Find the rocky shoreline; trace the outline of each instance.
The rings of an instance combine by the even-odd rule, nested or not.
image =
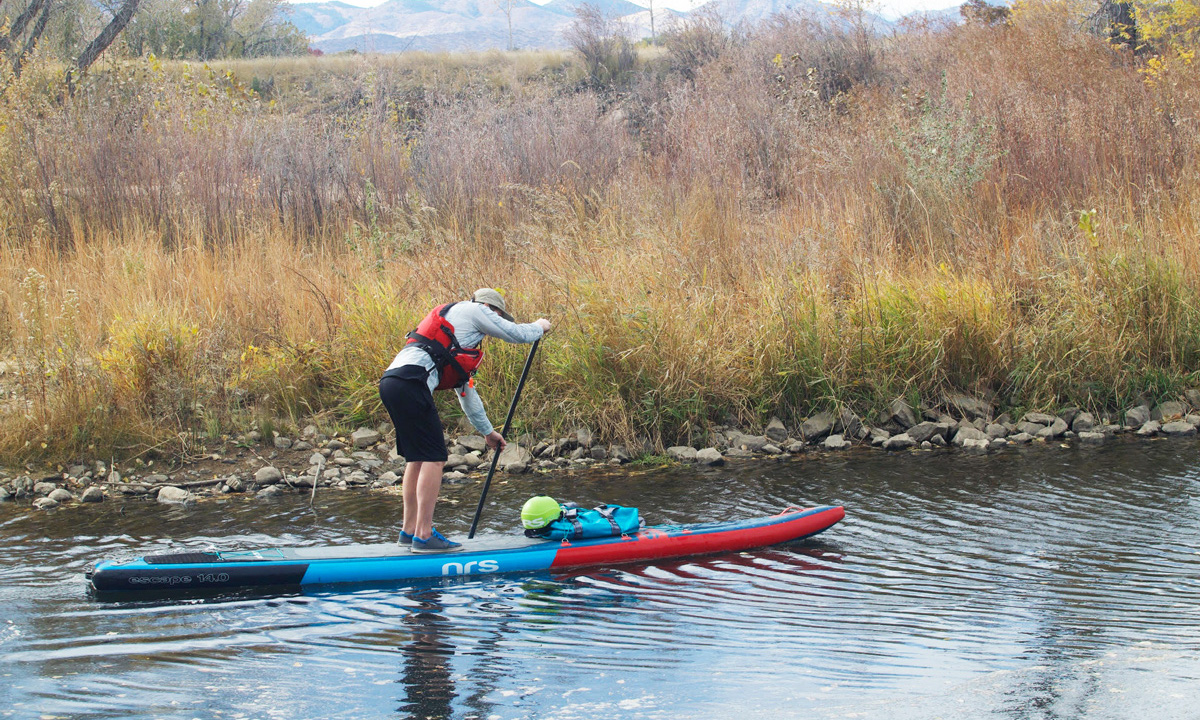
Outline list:
[[[1200,430],[1200,391],[1190,389],[1182,399],[1153,404],[1145,402],[1124,410],[1119,423],[1070,406],[1054,414],[1029,411],[1016,420],[1006,413],[994,417],[991,403],[966,396],[945,397],[938,406],[914,408],[902,399],[894,400],[875,425],[866,423],[849,409],[815,414],[792,429],[773,416],[759,435],[725,425],[711,428],[704,444],[666,447],[665,456],[675,462],[717,467],[728,460],[784,458],[814,451],[839,451],[859,447],[890,451],[921,451],[947,447],[974,453],[998,452],[1009,446],[1051,441],[1098,446],[1116,435],[1192,437]],[[405,463],[395,452],[390,427],[360,428],[343,437],[328,437],[311,424],[296,439],[275,433],[268,440],[251,431],[223,452],[216,452],[167,472],[155,471],[152,462],[121,470],[99,461],[62,468],[55,472],[12,474],[0,468],[0,501],[27,502],[38,509],[125,499],[184,505],[210,495],[250,494],[265,499],[288,493],[316,493],[316,488],[398,490]],[[580,428],[561,438],[539,438],[527,434],[516,438],[500,456],[497,468],[506,473],[545,472],[605,465],[619,466],[651,455],[646,449],[596,442],[590,429]],[[444,476],[446,483],[468,482],[485,476],[491,462],[482,436],[469,434],[446,437],[449,455]]]

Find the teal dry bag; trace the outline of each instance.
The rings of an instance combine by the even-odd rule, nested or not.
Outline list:
[[[606,504],[590,510],[578,508],[573,502],[562,506],[563,511],[561,516],[540,530],[525,530],[528,536],[554,540],[577,540],[625,535],[638,532],[644,525],[637,508]]]

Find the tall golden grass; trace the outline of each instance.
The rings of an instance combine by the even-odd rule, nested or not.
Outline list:
[[[585,90],[571,58],[556,53],[308,59],[203,67],[142,62],[109,67],[68,99],[31,70],[6,88],[0,113],[0,348],[5,360],[0,456],[13,460],[188,450],[259,420],[296,426],[316,416],[331,424],[382,420],[374,383],[427,307],[486,285],[502,288],[518,315],[556,321],[519,414],[525,429],[548,430],[583,422],[605,438],[661,444],[701,436],[713,422],[754,424],[773,412],[793,421],[825,407],[846,405],[869,417],[898,395],[934,404],[950,390],[985,395],[1005,407],[1050,409],[1069,402],[1108,414],[1143,394],[1164,397],[1200,380],[1198,116],[1200,80],[1194,68],[1175,68],[1171,83],[1148,82],[1141,61],[1086,35],[1058,5],[1029,3],[1005,26],[913,27],[866,49],[834,30],[783,19],[722,47],[704,66],[680,68],[670,59],[706,53],[658,53],[620,92]],[[493,413],[506,404],[525,349],[495,343],[480,384]]]

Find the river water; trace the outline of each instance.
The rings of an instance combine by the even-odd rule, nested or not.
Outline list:
[[[719,469],[619,470],[508,479],[492,486],[483,532],[512,532],[522,501],[535,492],[587,503],[607,501],[640,506],[651,523],[682,523],[773,514],[788,505],[845,504],[847,519],[819,537],[781,548],[563,575],[543,574],[172,600],[101,602],[87,596],[82,572],[97,559],[171,547],[327,544],[393,539],[400,514],[399,497],[330,491],[269,501],[235,498],[185,508],[121,501],[44,513],[7,503],[0,514],[0,718],[750,718],[1195,718],[1200,710],[1200,445],[1193,441],[1121,442],[1099,448],[1034,447],[985,456],[861,452],[727,466]],[[444,488],[438,524],[452,536],[466,534],[479,490],[478,484]]]

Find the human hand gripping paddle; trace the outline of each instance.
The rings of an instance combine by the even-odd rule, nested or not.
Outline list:
[[[533,342],[524,365],[518,384],[513,396],[501,434],[501,438],[507,438],[515,410],[531,367],[532,361],[540,343],[540,339]],[[480,519],[486,496],[488,492],[492,478],[497,468],[498,460],[502,450],[502,443],[495,447],[492,461],[478,504],[467,539],[473,539]]]

